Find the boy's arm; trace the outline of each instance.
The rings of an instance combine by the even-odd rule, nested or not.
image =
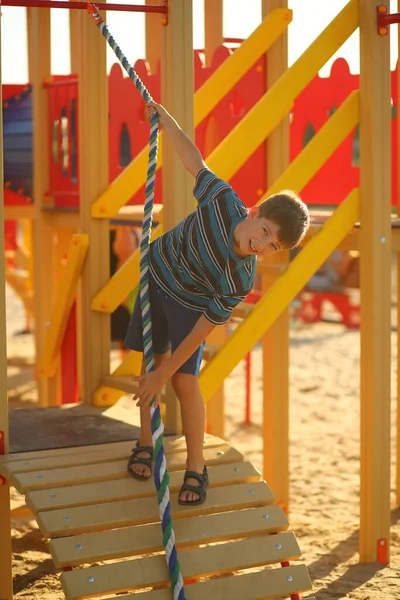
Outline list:
[[[181,343],[169,358],[163,362],[157,370],[142,376],[132,378],[139,383],[139,388],[133,400],[138,400],[137,406],[142,406],[149,403],[153,397],[159,395],[170,377],[177,372],[181,365],[185,363],[196,350],[201,345],[216,326],[215,324],[210,322],[207,318],[202,315],[190,333]]]
[[[168,113],[164,107],[154,102],[150,102],[145,109],[146,117],[150,120],[152,113],[157,112],[160,124],[173,144],[186,169],[195,177],[200,170],[206,166],[199,150],[192,140],[188,137],[171,115]]]

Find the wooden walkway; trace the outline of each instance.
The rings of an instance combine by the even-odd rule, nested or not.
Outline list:
[[[94,446],[76,447],[8,455],[0,461],[0,474],[9,479],[19,492],[24,494],[44,536],[49,539],[49,550],[57,567],[61,569],[61,581],[67,600],[78,600],[95,597],[111,600],[114,593],[125,593],[123,600],[171,600],[168,571],[163,550],[158,508],[153,481],[143,482],[132,479],[126,472],[126,464],[133,442],[118,442]],[[300,598],[298,593],[310,590],[312,586],[305,564],[290,566],[289,561],[298,559],[301,553],[294,534],[288,531],[288,521],[281,507],[275,504],[273,494],[256,469],[237,451],[221,439],[206,435],[205,455],[210,477],[210,486],[205,504],[198,507],[178,506],[177,496],[183,477],[186,455],[184,438],[180,436],[165,437],[165,447],[171,479],[170,485],[172,512],[181,568],[185,581],[186,600],[214,599],[219,600],[259,600],[267,598]]]

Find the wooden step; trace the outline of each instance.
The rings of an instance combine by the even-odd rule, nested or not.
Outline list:
[[[137,481],[127,474],[124,479],[97,482],[86,484],[28,492],[26,496],[26,502],[34,514],[43,511],[119,500],[146,497],[154,495],[155,490],[153,477],[146,481]],[[256,481],[260,480],[260,473],[251,463],[245,462],[212,466],[208,469],[211,487]],[[175,493],[180,489],[185,471],[173,471],[170,475],[170,490]]]
[[[37,514],[37,522],[44,535],[49,538],[60,537],[94,531],[100,531],[129,526],[159,522],[159,510],[157,500],[154,496],[145,500],[141,499],[126,500],[41,512]],[[272,493],[264,481],[248,484],[241,484],[216,488],[210,488],[207,493],[207,502],[200,506],[182,506],[178,504],[178,494],[171,494],[171,508],[174,520],[182,518],[194,518],[200,515],[211,514],[253,507],[267,506],[272,503],[274,498]]]
[[[179,561],[183,578],[192,578],[217,575],[229,574],[233,571],[259,567],[298,558],[301,553],[293,533],[283,533],[272,536],[259,536],[259,537],[192,549],[182,550],[179,554]],[[61,574],[61,581],[67,600],[79,600],[95,596],[136,590],[154,586],[168,586],[170,579],[167,564],[164,556],[160,554],[156,556],[144,557],[137,559],[67,572]]]
[[[90,482],[118,479],[129,477],[127,470],[128,453],[122,461],[110,462],[109,453],[93,453],[86,455],[74,455],[74,461],[82,463],[71,467],[57,467],[57,460],[49,459],[54,467],[50,469],[50,462],[46,463],[46,470],[21,473],[17,473],[11,477],[11,482],[20,493],[25,493],[29,491],[73,485],[77,485]],[[227,444],[212,448],[205,448],[204,457],[207,465],[236,463],[243,461],[243,455]],[[169,471],[175,471],[184,469],[186,464],[186,450],[169,455],[167,462]]]
[[[302,565],[274,569],[267,568],[258,572],[245,574],[232,577],[223,577],[185,586],[185,600],[203,600],[207,598],[214,600],[264,600],[282,597],[286,598],[292,594],[299,593],[310,590],[312,586],[306,567]],[[125,595],[120,600],[171,600],[171,589],[163,589]],[[115,600],[117,599],[108,597],[103,600]]]
[[[54,539],[49,542],[49,549],[58,568],[87,564],[95,562],[142,555],[163,551],[160,523],[155,523],[138,527],[132,527]],[[280,505],[270,505],[267,507],[253,508],[217,514],[207,515],[192,519],[177,520],[174,524],[174,529],[178,549],[196,547],[202,544],[253,537],[258,535],[282,532],[288,530],[288,520]]]

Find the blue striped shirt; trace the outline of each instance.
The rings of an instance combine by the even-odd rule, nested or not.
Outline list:
[[[232,311],[239,302],[243,301],[253,286],[256,268],[256,259],[254,255],[244,258],[235,255],[233,233],[236,226],[248,216],[246,207],[228,183],[218,178],[208,168],[203,168],[197,175],[193,194],[198,202],[198,208],[172,229],[158,238],[151,244],[150,261],[150,271],[156,282],[163,290],[183,305],[194,310],[203,312],[205,317],[214,324],[223,324],[228,320]]]

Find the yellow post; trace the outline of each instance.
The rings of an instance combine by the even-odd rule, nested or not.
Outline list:
[[[0,529],[1,533],[0,538],[0,598],[7,600],[13,600],[12,570],[11,528],[10,517],[10,483],[0,477]],[[8,405],[7,384],[6,320],[5,293],[5,261],[4,252],[0,252],[0,365],[1,371],[0,382],[0,456],[3,452],[7,454],[9,449]],[[4,213],[3,182],[3,147],[2,114],[0,111],[0,248],[4,248]],[[1,85],[1,47],[0,50],[0,105],[2,100]],[[1,38],[1,18],[0,20],[0,40]]]
[[[182,129],[194,140],[193,96],[193,50],[192,27],[192,3],[185,0],[170,0],[168,25],[162,29],[162,62],[161,66],[162,80],[162,102],[173,116],[177,119]],[[186,170],[166,135],[163,142],[163,201],[164,211],[163,215],[164,231],[169,230],[192,211],[195,207],[192,192],[194,183],[193,178]],[[167,398],[167,409],[166,426],[168,430],[178,433],[181,429],[180,417],[178,404],[169,392]]]
[[[43,203],[44,195],[48,190],[49,176],[48,115],[47,91],[43,86],[43,81],[51,75],[50,9],[44,8],[40,9],[28,8],[27,14],[28,20],[28,41],[29,79],[33,86],[33,163],[34,167],[33,184],[34,210],[33,239],[33,260],[35,320],[35,332],[36,356],[40,356],[43,350],[46,325],[49,319],[53,292],[52,267],[52,228],[50,218],[43,210]],[[50,405],[57,392],[56,380],[38,380],[38,389],[39,403],[43,406]]]
[[[208,401],[206,405],[207,433],[223,438],[224,434],[224,382],[217,391]],[[228,338],[228,331],[227,324],[216,328],[208,337],[206,342],[212,346],[222,346]]]
[[[361,468],[359,553],[361,562],[386,562],[385,557],[389,560],[390,511],[390,401],[391,269],[391,159],[390,126],[391,113],[390,54],[389,36],[379,36],[377,32],[376,8],[380,1],[359,0],[360,34],[360,191],[361,204],[360,211],[361,228],[360,232],[361,306]]]
[[[150,13],[146,13],[145,20],[146,60],[149,64],[151,72],[155,73],[161,57],[161,27],[162,29],[161,16],[158,14]],[[145,4],[154,5],[154,0],[145,0]]]
[[[223,0],[204,0],[204,29],[205,51],[205,56],[206,66],[210,66],[216,49],[223,43]]]
[[[91,219],[91,205],[106,188],[108,184],[108,109],[106,55],[107,44],[88,14],[81,24],[82,35],[80,45],[81,59],[79,71],[79,131],[80,212],[81,232],[89,234],[89,250],[83,270],[78,305],[80,335],[78,356],[81,360],[80,369],[82,376],[81,399],[91,404],[95,392],[110,370],[110,320],[109,315],[91,311],[91,299],[109,278],[109,221]]]
[[[287,308],[267,332],[263,339],[263,475],[274,490],[277,500],[288,509],[289,495],[289,322],[289,313]],[[281,175],[289,165],[289,119],[287,115],[279,124],[270,135],[267,141],[267,177],[266,188],[270,187]],[[286,30],[269,50],[266,55],[267,65],[267,84],[269,90],[288,68],[288,40]],[[288,0],[262,0],[263,19],[273,10],[279,8],[288,9]],[[279,276],[279,268],[276,274],[264,275],[262,279],[264,292]],[[284,266],[289,260],[286,252],[270,262]]]

